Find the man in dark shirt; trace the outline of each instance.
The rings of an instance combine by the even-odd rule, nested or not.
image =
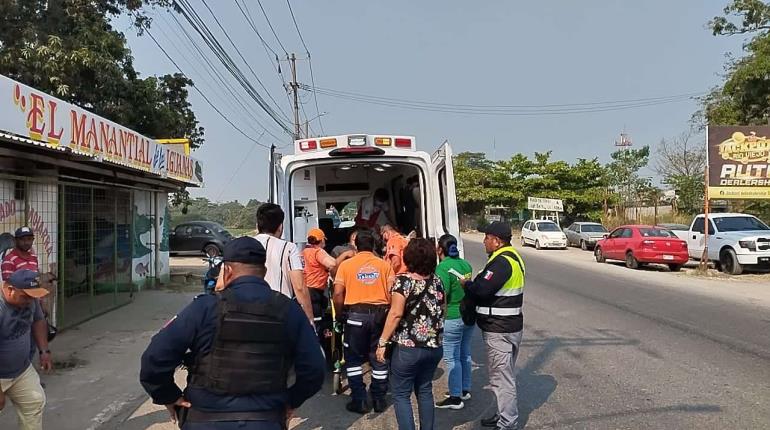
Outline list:
[[[187,417],[182,429],[205,429],[276,430],[285,428],[293,411],[322,388],[325,360],[314,331],[299,305],[271,289],[263,279],[265,272],[265,249],[255,238],[242,237],[227,243],[223,253],[223,265],[217,285],[217,294],[199,296],[155,335],[142,357],[140,379],[143,386],[156,404],[166,405],[174,422],[179,417]],[[240,329],[238,325],[254,308],[267,312],[277,303],[284,310],[282,319],[267,321],[275,326]],[[265,381],[272,381],[287,362],[292,366],[296,377],[293,385],[287,387],[286,378],[271,386],[280,388],[267,392],[259,386]],[[190,368],[187,387],[184,392],[174,383],[174,371],[184,362]],[[222,364],[218,359],[241,363],[241,367]],[[221,344],[245,336],[241,344]],[[275,355],[276,348],[285,348],[285,354]],[[228,321],[229,309],[233,309],[234,319]],[[239,350],[238,354],[231,354],[228,348]],[[218,381],[213,375],[223,373]],[[210,387],[222,383],[218,390]]]

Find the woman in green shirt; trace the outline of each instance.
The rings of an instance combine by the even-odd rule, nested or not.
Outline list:
[[[444,286],[447,307],[444,328],[444,357],[448,373],[448,379],[449,393],[446,399],[435,404],[437,408],[458,410],[464,407],[463,400],[471,399],[471,337],[474,329],[473,325],[465,325],[460,315],[460,303],[464,297],[464,291],[458,277],[472,278],[472,267],[467,261],[459,257],[457,240],[454,236],[447,234],[439,239],[437,250],[440,262],[436,269],[436,274],[441,280]]]

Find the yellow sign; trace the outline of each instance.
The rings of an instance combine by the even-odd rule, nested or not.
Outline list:
[[[710,199],[770,199],[770,137],[770,126],[716,126],[708,129],[708,140],[709,188],[708,194]]]

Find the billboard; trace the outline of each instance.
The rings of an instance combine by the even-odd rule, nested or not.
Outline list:
[[[563,204],[562,200],[554,199],[540,198],[532,197],[528,197],[528,204],[527,208],[530,210],[535,210],[555,212],[563,212]]]
[[[709,126],[707,146],[709,173],[709,199],[770,199],[770,126]]]

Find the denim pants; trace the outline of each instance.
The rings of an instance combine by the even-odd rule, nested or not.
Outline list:
[[[464,324],[461,318],[446,320],[444,326],[443,357],[447,367],[449,394],[454,397],[462,397],[462,391],[471,391],[471,374],[472,370],[471,349],[471,340],[473,332],[475,326],[471,326]]]
[[[434,399],[432,389],[432,382],[435,371],[442,357],[442,352],[441,348],[404,347],[399,345],[395,347],[391,358],[390,367],[391,375],[390,379],[392,396],[399,430],[415,430],[411,398],[411,392],[415,392],[418,402],[419,421],[421,430],[432,430],[434,426]]]

